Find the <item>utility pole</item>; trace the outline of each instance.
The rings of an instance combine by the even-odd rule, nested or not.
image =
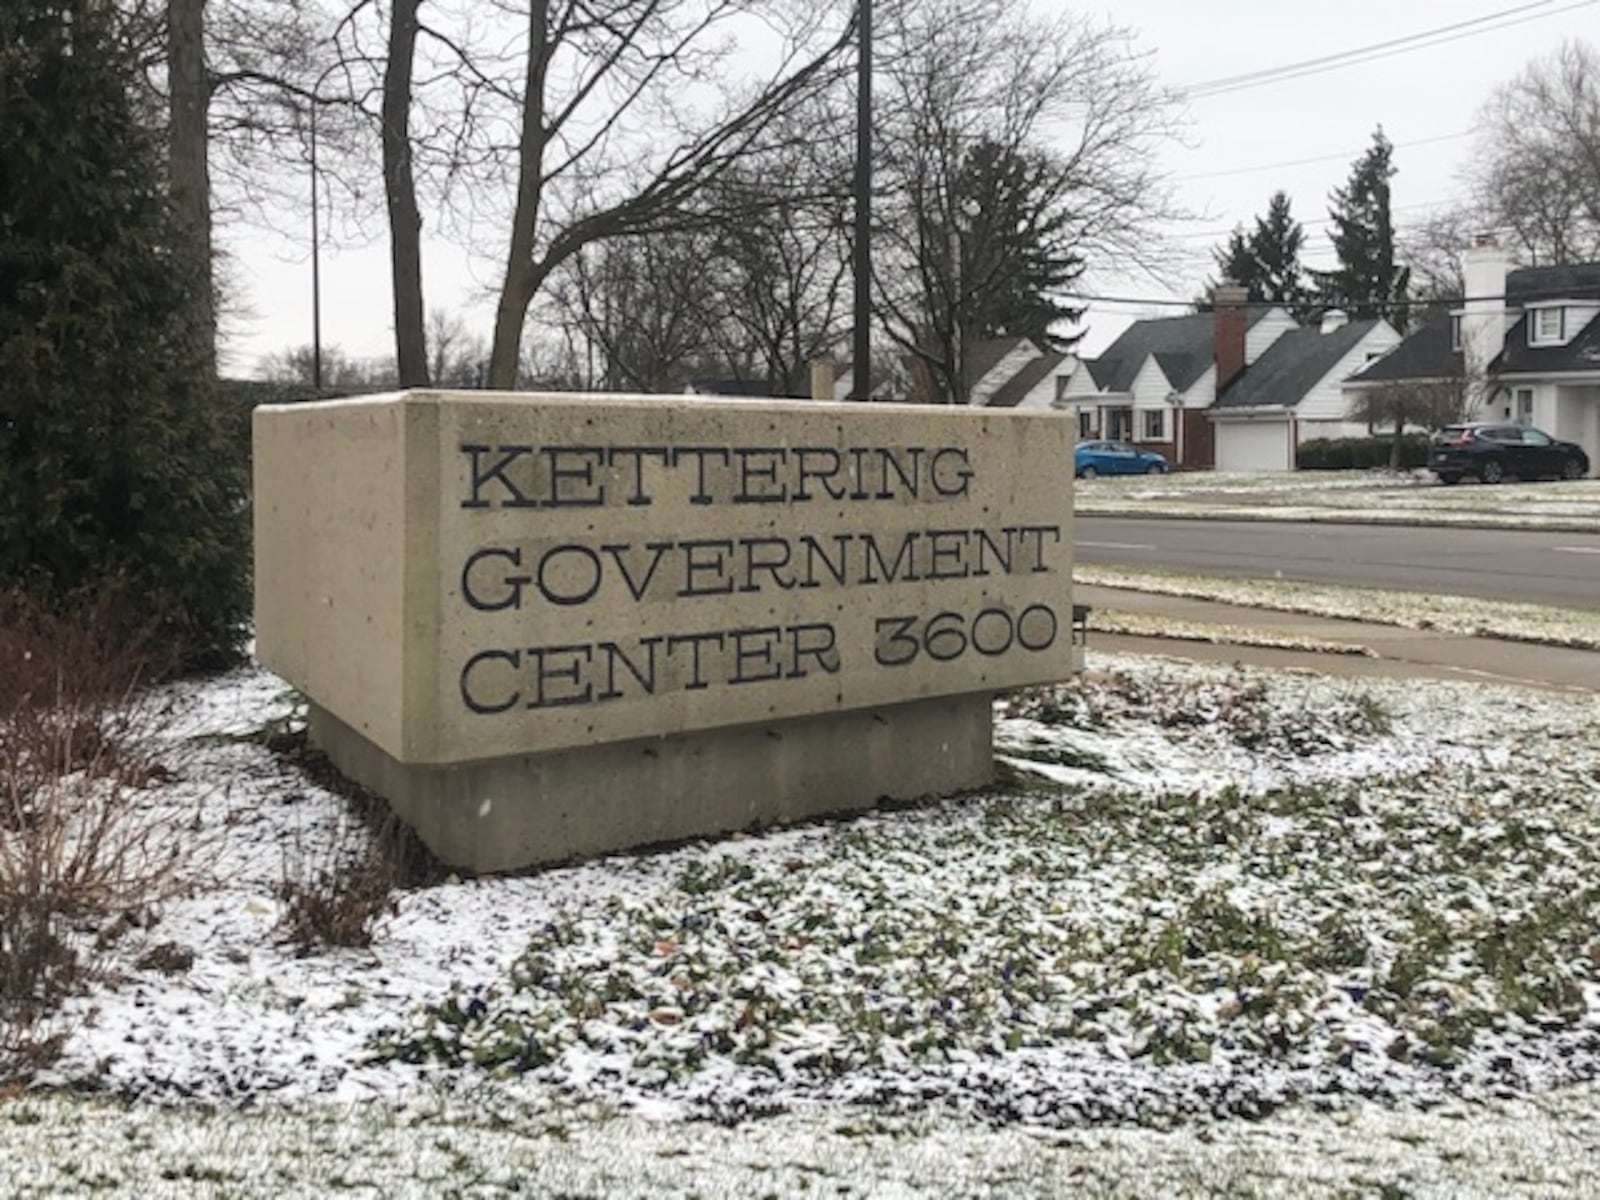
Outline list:
[[[854,315],[854,341],[852,371],[852,399],[869,400],[871,392],[871,227],[872,149],[871,126],[872,36],[872,0],[858,0],[859,37],[857,99],[857,142],[855,180]]]

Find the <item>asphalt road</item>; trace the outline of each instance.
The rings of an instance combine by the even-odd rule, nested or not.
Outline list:
[[[1085,564],[1168,568],[1251,578],[1282,578],[1438,594],[1452,594],[1600,611],[1600,535],[1550,532],[1281,522],[1079,516],[1075,518],[1076,557]]]

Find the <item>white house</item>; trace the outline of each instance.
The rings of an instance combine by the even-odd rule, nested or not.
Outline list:
[[[1136,322],[1095,360],[1085,361],[1066,383],[1064,402],[1079,406],[1080,435],[1123,439],[1163,453],[1175,467],[1292,470],[1299,441],[1346,431],[1340,381],[1400,339],[1385,321],[1348,322],[1333,312],[1317,328],[1301,328],[1285,307],[1247,303],[1243,289],[1227,285],[1215,289],[1213,312]]]
[[[1218,386],[1258,359],[1295,322],[1286,310],[1276,305],[1246,305],[1243,289],[1219,287],[1214,312],[1134,322],[1098,358],[1083,361],[1067,382],[1062,400],[1079,408],[1080,436],[1127,440],[1162,453],[1176,466],[1210,467],[1214,459],[1213,429],[1203,415],[1216,397]]]
[[[1347,321],[1341,312],[1329,311],[1317,327],[1296,328],[1281,335],[1259,359],[1238,375],[1215,401],[1208,414],[1215,427],[1216,449],[1215,466],[1220,470],[1294,470],[1299,443],[1312,438],[1366,436],[1369,432],[1365,423],[1349,421],[1342,383],[1348,376],[1377,359],[1400,341],[1400,335],[1383,319]]]
[[[1600,463],[1600,262],[1511,269],[1509,256],[1492,237],[1479,238],[1464,256],[1466,296],[1462,305],[1407,336],[1386,355],[1353,375],[1342,387],[1348,401],[1364,389],[1401,383],[1458,379],[1466,382],[1472,418],[1517,422],[1538,427],[1554,437],[1581,445],[1593,463]]]
[[[1074,355],[1046,350],[1026,337],[1005,337],[981,341],[968,348],[967,371],[971,380],[969,403],[974,406],[1001,408],[1049,409],[1055,406],[1077,361]],[[917,371],[909,358],[895,360],[899,373],[876,372],[872,395],[873,400],[917,399]],[[849,363],[837,369],[833,398],[844,401],[852,395],[853,374]]]

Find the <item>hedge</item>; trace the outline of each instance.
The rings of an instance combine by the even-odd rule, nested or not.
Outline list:
[[[1388,467],[1391,462],[1394,439],[1391,435],[1360,438],[1310,439],[1299,445],[1296,458],[1297,468],[1304,470],[1344,470]],[[1400,467],[1413,468],[1426,466],[1429,444],[1428,434],[1408,433],[1402,437]]]

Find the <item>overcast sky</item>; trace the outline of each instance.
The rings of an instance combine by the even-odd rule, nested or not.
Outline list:
[[[1163,85],[1185,88],[1316,59],[1485,18],[1483,22],[1350,66],[1191,99],[1186,103],[1187,135],[1162,153],[1183,205],[1199,218],[1169,232],[1187,254],[1170,276],[1157,281],[1098,263],[1097,291],[1107,295],[1190,298],[1213,270],[1208,252],[1234,225],[1263,211],[1272,190],[1286,189],[1308,233],[1306,260],[1312,266],[1333,265],[1327,234],[1327,200],[1380,123],[1395,145],[1394,214],[1401,227],[1460,196],[1459,172],[1469,158],[1476,112],[1494,87],[1571,36],[1600,43],[1600,5],[1591,0],[1347,0],[1322,4],[1296,0],[1103,0],[1077,8],[1095,11],[1136,33]],[[309,206],[299,233],[293,213],[285,215],[282,238],[240,229],[222,235],[232,258],[230,285],[249,314],[236,319],[225,352],[228,370],[255,375],[262,356],[311,341],[311,287],[308,251]],[[325,241],[322,258],[323,341],[356,358],[393,355],[386,241],[358,249]],[[428,306],[458,312],[487,340],[492,323],[491,278],[475,277],[459,250],[431,243],[425,251],[424,280]],[[1174,311],[1097,302],[1090,312],[1084,353],[1098,351],[1135,316]],[[1041,12],[1065,0],[1033,0]]]

